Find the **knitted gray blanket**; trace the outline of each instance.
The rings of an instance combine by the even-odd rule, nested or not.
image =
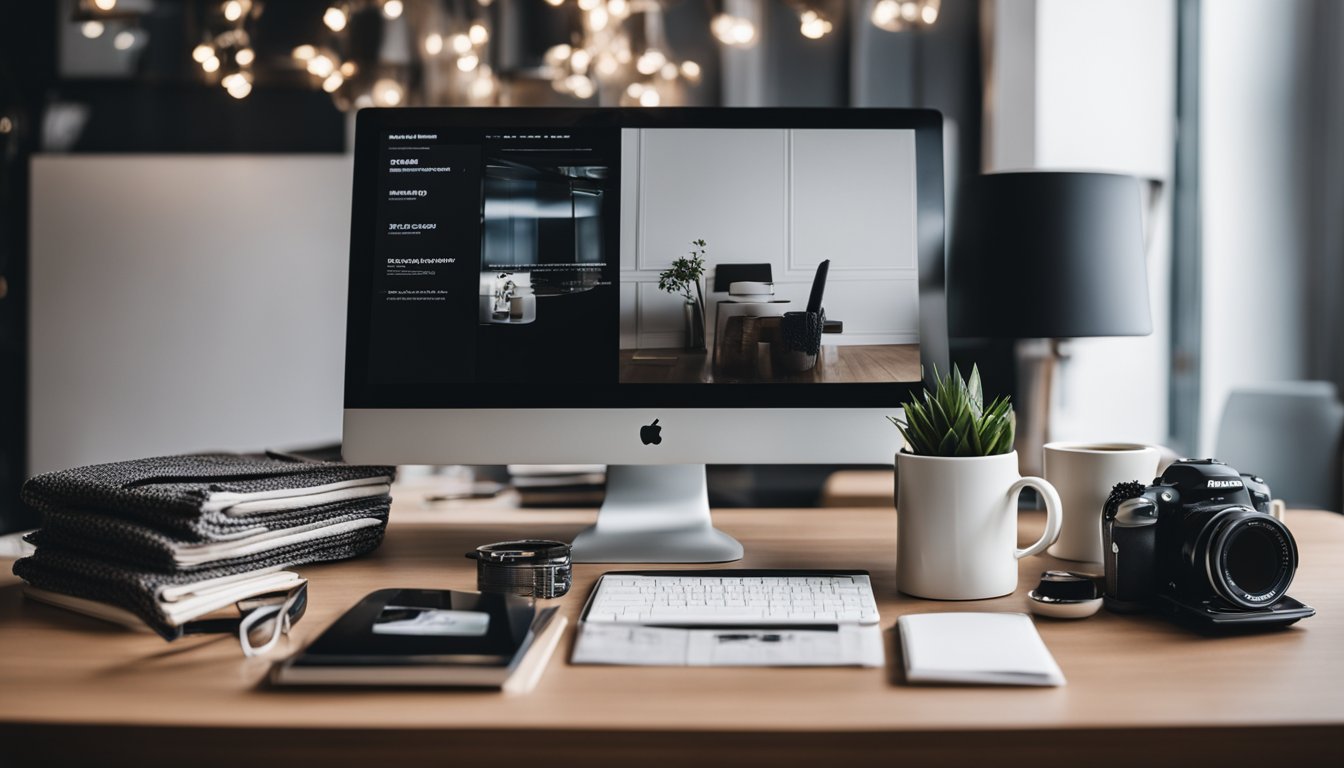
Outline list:
[[[168,586],[188,584],[255,571],[273,570],[358,556],[374,550],[382,540],[390,505],[385,485],[394,477],[394,467],[349,465],[282,454],[239,454],[217,453],[150,458],[82,467],[35,476],[25,484],[20,498],[41,514],[43,528],[28,537],[38,548],[35,555],[16,561],[12,572],[38,588],[118,606],[133,612],[168,640],[182,634],[162,610],[160,590]],[[265,543],[233,549],[229,543],[259,539]],[[209,545],[217,545],[206,558],[198,554]]]
[[[132,520],[188,540],[212,540],[222,534],[257,525],[248,515],[232,515],[211,505],[211,499],[225,494],[254,495],[297,493],[337,484],[386,478],[389,483],[395,472],[395,467],[349,465],[333,462],[308,461],[282,454],[237,454],[220,453],[149,458],[74,468],[36,476],[25,482],[20,499],[40,513],[81,510]],[[302,517],[302,511],[288,511],[295,517]]]
[[[56,509],[43,514],[42,528],[26,536],[25,540],[39,548],[71,551],[134,568],[165,573],[190,571],[249,562],[247,558],[216,559],[193,565],[183,565],[178,554],[198,543],[194,538],[183,538],[146,525],[94,512]],[[270,531],[277,531],[330,528],[344,522],[365,519],[378,519],[385,525],[389,514],[390,496],[384,495],[302,510],[281,520],[267,520],[260,528]],[[246,543],[251,537],[244,537],[238,540]],[[226,542],[219,537],[209,541]],[[253,555],[251,561],[263,559]]]
[[[191,572],[163,573],[128,567],[76,552],[46,547],[14,563],[13,573],[33,585],[49,591],[115,605],[135,614],[165,639],[172,640],[182,635],[182,628],[173,624],[162,609],[160,591],[163,587],[193,583],[253,571],[272,569],[286,569],[301,565],[352,558],[373,551],[381,541],[386,526],[380,525],[321,540],[317,543],[271,552],[262,557]]]

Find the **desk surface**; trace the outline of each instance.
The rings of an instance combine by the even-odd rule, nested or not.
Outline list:
[[[0,580],[0,753],[12,754],[15,743],[39,758],[73,751],[168,759],[174,747],[229,764],[228,750],[266,748],[333,764],[396,754],[426,757],[461,748],[461,756],[487,756],[504,744],[512,754],[585,749],[588,764],[683,764],[707,753],[741,764],[785,764],[872,756],[998,764],[1087,755],[1089,765],[1132,763],[1137,755],[1175,764],[1181,754],[1245,760],[1253,752],[1315,761],[1344,758],[1344,519],[1324,512],[1289,512],[1288,521],[1301,546],[1301,566],[1291,594],[1319,611],[1288,631],[1207,639],[1152,617],[1102,614],[1077,622],[1037,620],[1041,634],[1070,681],[1064,688],[914,687],[902,683],[892,627],[902,613],[959,610],[1025,610],[1025,586],[1062,561],[1038,556],[1022,561],[1019,592],[996,600],[956,603],[916,600],[895,592],[895,511],[880,509],[718,510],[715,521],[746,544],[746,559],[724,567],[854,567],[870,569],[888,641],[887,669],[691,669],[570,666],[571,628],[535,692],[524,696],[458,691],[274,691],[261,684],[268,662],[243,659],[231,638],[190,638],[170,644],[24,600],[12,575]],[[474,564],[462,554],[478,544],[528,535],[567,540],[594,517],[589,511],[429,510],[399,499],[386,541],[376,553],[361,560],[301,569],[311,580],[309,613],[293,634],[291,649],[309,640],[359,597],[384,586],[474,589]],[[577,565],[573,591],[558,603],[573,620],[597,575],[613,566]],[[1024,513],[1019,538],[1034,541],[1043,523],[1038,514]]]

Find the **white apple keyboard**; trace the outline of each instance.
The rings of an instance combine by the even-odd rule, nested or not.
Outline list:
[[[879,617],[868,573],[856,571],[777,571],[721,570],[717,571],[651,571],[606,573],[600,578],[584,612],[583,621],[605,623],[666,624],[681,626],[769,625],[798,626],[825,624],[878,624]]]

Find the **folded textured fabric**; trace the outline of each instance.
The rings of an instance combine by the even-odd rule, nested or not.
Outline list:
[[[316,520],[329,519],[351,509],[364,509],[387,505],[389,498],[387,492],[390,486],[384,483],[362,487],[360,495],[341,501],[241,515],[230,514],[233,508],[212,513],[203,512],[198,516],[188,516],[145,509],[133,514],[122,511],[111,512],[89,508],[78,509],[48,506],[41,513],[42,527],[77,533],[89,532],[112,523],[135,525],[154,530],[181,542],[214,542],[252,535],[260,531],[308,524]]]
[[[226,585],[302,565],[350,558],[369,553],[380,544],[385,528],[383,519],[315,540],[288,544],[193,571],[161,572],[116,563],[104,558],[58,547],[40,545],[35,553],[14,563],[13,573],[39,589],[117,606],[133,613],[167,640],[181,635],[180,624],[201,614],[175,607],[184,597],[210,585]]]
[[[389,517],[390,497],[383,495],[335,505],[325,505],[300,516],[286,516],[283,521],[269,521],[222,535],[202,538],[197,536],[183,537],[135,522],[94,512],[53,510],[43,515],[43,527],[24,538],[37,547],[74,551],[132,567],[163,572],[184,571],[237,563],[282,547],[316,541],[354,527],[384,525]]]
[[[74,468],[32,477],[23,487],[22,500],[43,515],[63,511],[87,511],[126,519],[203,541],[256,526],[262,518],[277,519],[286,514],[300,519],[309,508],[384,495],[394,474],[394,467],[354,465],[305,459],[284,454],[249,454],[215,453],[150,458]]]
[[[179,593],[159,603],[169,620],[176,626],[252,597],[285,591],[303,582],[303,578],[296,573],[288,571],[249,572],[225,579],[186,585],[174,589]],[[77,597],[36,587],[29,582],[23,585],[23,595],[32,599],[96,618],[116,623],[133,630],[148,632],[154,631],[134,613],[108,603]]]
[[[33,555],[16,561],[12,571],[49,602],[76,604],[83,600],[129,612],[167,639],[181,635],[181,623],[300,577],[284,569],[306,564],[343,559],[369,553],[381,543],[388,516],[393,467],[352,465],[280,453],[253,454],[214,453],[150,458],[75,468],[36,476],[23,485],[22,500],[41,514],[42,527],[27,538],[38,547]]]

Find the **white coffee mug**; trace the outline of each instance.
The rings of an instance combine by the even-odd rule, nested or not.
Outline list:
[[[1101,526],[1102,508],[1114,485],[1121,482],[1136,481],[1146,485],[1154,480],[1160,459],[1160,452],[1152,446],[1130,443],[1083,443],[1053,442],[1044,445],[1044,473],[1046,478],[1058,491],[1063,507],[1063,523],[1058,539],[1049,549],[1049,554],[1063,559],[1096,563],[1103,562]]]
[[[897,521],[897,587],[901,592],[919,597],[953,600],[985,599],[1011,594],[1018,585],[1018,559],[1042,552],[1057,536],[1061,520],[1060,500],[1054,488],[1042,478],[1019,476],[1016,452],[994,456],[963,458],[931,457],[898,453]],[[1047,512],[1046,530],[1039,540],[1027,548],[1017,548],[1018,495],[1026,487],[1035,488],[1045,500]]]

